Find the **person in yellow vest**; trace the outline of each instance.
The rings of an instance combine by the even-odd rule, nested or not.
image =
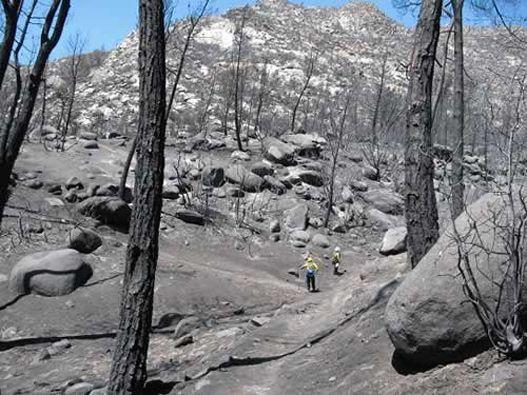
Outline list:
[[[336,246],[334,250],[331,257],[331,261],[333,265],[334,269],[333,275],[339,275],[339,267],[341,262],[342,256],[341,251],[339,246]]]
[[[315,262],[313,258],[308,251],[304,264],[301,268],[306,270],[306,280],[307,290],[310,292],[316,292],[316,287],[315,280],[317,271],[319,270],[319,266]]]

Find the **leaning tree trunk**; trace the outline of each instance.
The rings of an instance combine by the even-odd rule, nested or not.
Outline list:
[[[146,378],[146,365],[152,317],[155,275],[158,256],[159,227],[161,214],[164,161],[165,121],[166,99],[164,8],[163,0],[139,0],[139,29],[140,33],[139,54],[140,96],[136,170],[135,174],[134,199],[122,295],[119,326],[110,374],[108,392],[112,394],[130,393],[135,394],[143,393]]]
[[[452,0],[452,4],[454,12],[454,95],[453,112],[455,143],[453,152],[452,173],[451,181],[452,187],[452,218],[456,218],[464,211],[464,187],[463,178],[464,140],[464,79],[463,30],[462,13],[464,0]]]
[[[435,58],[439,34],[442,5],[442,0],[422,0],[418,23],[416,28],[412,62],[410,68],[410,80],[407,99],[407,110],[405,156],[405,213],[408,232],[408,259],[412,267],[416,266],[419,261],[437,240],[438,236],[438,218],[433,180],[434,168],[432,152],[432,112],[431,106],[432,86]]]
[[[136,151],[137,145],[138,136],[136,135],[133,140],[132,144],[130,148],[125,162],[123,166],[119,187],[118,196],[123,200],[125,199],[126,185],[127,180],[132,161]]]
[[[18,21],[23,5],[23,1],[19,0],[10,1],[10,2],[2,1],[3,13],[3,35],[2,42],[0,46],[0,87],[2,87],[4,79],[9,63],[16,38]]]

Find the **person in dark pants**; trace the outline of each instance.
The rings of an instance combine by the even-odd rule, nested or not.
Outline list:
[[[318,265],[316,264],[310,254],[308,254],[302,267],[304,269],[306,269],[306,280],[307,290],[310,292],[315,292],[316,288],[316,274],[319,269]]]

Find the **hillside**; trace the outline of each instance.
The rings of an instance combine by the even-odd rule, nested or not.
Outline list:
[[[413,33],[369,4],[354,1],[339,8],[306,7],[281,0],[263,0],[250,7],[204,18],[192,43],[168,127],[159,251],[146,394],[292,394],[523,393],[527,384],[526,360],[509,361],[488,346],[469,344],[468,350],[451,350],[458,339],[441,339],[423,354],[435,357],[434,363],[417,366],[396,353],[386,326],[385,308],[407,277],[420,275],[407,264],[403,187],[404,152],[401,146],[406,73]],[[78,86],[74,120],[62,152],[56,145],[65,58],[51,64],[48,71],[48,113],[45,128],[32,130],[17,161],[0,241],[0,388],[1,394],[104,394],[117,327],[136,164],[132,161],[124,201],[116,197],[120,178],[135,134],[138,102],[137,33],[133,32],[116,48],[106,53],[89,54]],[[506,184],[505,172],[498,159],[489,160],[480,150],[482,103],[504,103],[512,91],[502,82],[520,69],[524,57],[498,28],[466,28],[468,120],[471,141],[464,158],[467,205]],[[233,47],[241,18],[245,18],[241,67],[244,87],[241,101],[243,150],[239,150],[235,136],[232,103]],[[452,150],[436,144],[434,183],[442,232],[450,223],[447,199]],[[433,316],[439,323],[429,332],[450,334],[450,313],[436,300],[411,307]],[[177,23],[167,46],[169,70],[176,68],[187,22]],[[418,288],[422,294],[446,296],[463,294],[459,276],[438,276],[452,287]],[[316,289],[308,293],[302,265],[309,254],[320,265]],[[291,131],[291,113],[305,80],[311,58],[316,59],[306,93],[299,105],[297,121]],[[448,144],[448,107],[439,109],[446,121],[438,122],[437,142]],[[379,145],[372,144],[371,122],[376,105],[379,112]],[[337,246],[342,250],[342,263],[336,273],[330,259]],[[454,323],[477,322],[476,335],[485,336],[474,313]],[[374,100],[384,73],[383,101]],[[338,140],[338,117],[346,128],[345,138]],[[437,79],[441,78],[443,50],[439,51]],[[449,71],[445,77],[447,104],[451,80]],[[447,260],[442,250],[428,262]],[[455,357],[441,360],[442,347]],[[453,244],[443,237],[445,252]],[[518,168],[526,172],[527,161]]]

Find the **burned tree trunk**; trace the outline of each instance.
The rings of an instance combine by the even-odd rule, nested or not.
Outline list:
[[[457,218],[463,211],[464,207],[463,158],[464,160],[464,79],[463,38],[463,30],[462,13],[464,0],[452,0],[454,27],[454,98],[453,109],[454,131],[455,141],[453,153],[452,172],[451,185],[452,183],[452,205],[451,209],[453,218]]]
[[[3,37],[0,49],[0,87],[2,86],[13,48],[15,42],[17,31],[17,25],[23,4],[23,0],[16,0],[12,1],[2,0],[2,5],[4,13],[4,22]]]
[[[126,188],[126,184],[132,161],[136,151],[137,145],[138,136],[136,135],[133,140],[132,144],[127,155],[126,161],[124,163],[119,186],[118,195],[123,201],[125,197]]]
[[[412,267],[416,266],[420,260],[437,240],[438,236],[438,217],[433,180],[434,166],[432,154],[432,121],[431,100],[434,65],[439,35],[442,0],[423,0],[416,29],[412,63],[409,70],[410,78],[407,100],[406,139],[405,148],[405,211],[408,234],[408,259]]]
[[[242,140],[241,142],[243,102],[243,91],[244,81],[242,81],[245,72],[241,70],[242,54],[244,47],[245,35],[244,30],[247,17],[245,8],[241,17],[241,19],[238,23],[234,34],[235,46],[235,52],[233,55],[233,80],[234,86],[233,90],[234,94],[234,116],[235,132],[238,150],[243,151]]]
[[[291,135],[295,132],[296,120],[296,116],[301,102],[309,86],[310,81],[312,77],[316,60],[316,56],[312,53],[309,58],[306,70],[306,78],[298,97],[293,108],[292,112],[292,116],[290,130]]]
[[[163,0],[139,0],[139,30],[140,34],[139,53],[140,96],[137,153],[137,164],[135,174],[134,201],[121,302],[119,328],[115,346],[108,388],[108,393],[142,393],[147,378],[146,365],[152,316],[156,265],[158,257],[158,248],[159,228],[162,204],[162,185],[163,187],[166,96],[164,7]]]

